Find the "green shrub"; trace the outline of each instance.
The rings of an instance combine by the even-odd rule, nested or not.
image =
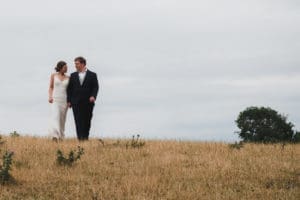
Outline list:
[[[11,169],[12,161],[12,157],[14,153],[11,151],[6,151],[3,156],[3,162],[1,166],[0,164],[0,184],[4,184],[8,182],[12,177],[9,172]]]
[[[57,154],[56,161],[58,165],[68,166],[72,166],[77,160],[79,160],[84,153],[84,149],[82,147],[78,146],[77,152],[76,150],[71,150],[68,155],[68,157],[65,157],[62,151],[58,149],[57,152]]]
[[[126,148],[130,147],[135,148],[139,148],[144,146],[145,144],[145,142],[140,140],[140,136],[141,135],[137,134],[136,138],[135,135],[133,135],[131,141],[126,143]]]
[[[19,137],[20,135],[21,134],[17,133],[17,131],[14,131],[10,133],[10,136],[13,137]]]
[[[242,148],[244,145],[244,143],[242,142],[236,142],[232,144],[229,144],[229,147],[232,149],[238,149],[238,150]]]

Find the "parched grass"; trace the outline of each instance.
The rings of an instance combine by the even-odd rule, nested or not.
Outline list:
[[[300,144],[286,144],[284,148],[279,144],[275,145],[269,144],[245,144],[239,149],[231,148],[227,143],[209,142],[166,141],[145,140],[145,144],[139,148],[125,148],[130,140],[116,140],[107,138],[102,141],[95,139],[79,143],[76,139],[68,139],[57,144],[46,138],[22,137],[3,137],[4,143],[0,148],[15,151],[11,173],[14,179],[13,183],[5,185],[0,185],[0,199],[103,199],[107,200],[120,199],[140,200],[157,199],[191,200],[198,199],[272,199],[299,199],[300,156],[299,158]],[[71,167],[58,166],[56,162],[56,153],[59,148],[66,153],[79,145],[84,148],[84,155]]]

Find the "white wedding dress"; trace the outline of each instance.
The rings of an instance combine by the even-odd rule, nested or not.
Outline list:
[[[51,105],[51,116],[50,123],[49,134],[52,138],[63,139],[65,136],[65,128],[66,116],[68,108],[67,103],[67,87],[69,82],[69,78],[62,80],[61,80],[56,76],[58,75],[54,75],[54,79],[53,98],[53,102]]]

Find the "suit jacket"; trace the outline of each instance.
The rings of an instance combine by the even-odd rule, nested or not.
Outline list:
[[[67,89],[67,102],[70,102],[72,105],[82,103],[89,103],[89,99],[92,95],[96,100],[97,96],[99,87],[97,76],[97,74],[89,70],[87,70],[82,86],[80,83],[79,77],[79,73],[77,72],[72,73],[70,77],[69,83]]]

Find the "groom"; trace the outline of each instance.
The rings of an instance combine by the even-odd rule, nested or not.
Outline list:
[[[67,88],[67,98],[68,106],[72,108],[74,116],[76,127],[77,136],[78,140],[88,140],[91,123],[95,101],[97,97],[99,85],[98,86],[97,74],[87,69],[86,64],[86,59],[82,57],[78,57],[74,59],[77,72],[72,73],[70,77],[69,84]]]

